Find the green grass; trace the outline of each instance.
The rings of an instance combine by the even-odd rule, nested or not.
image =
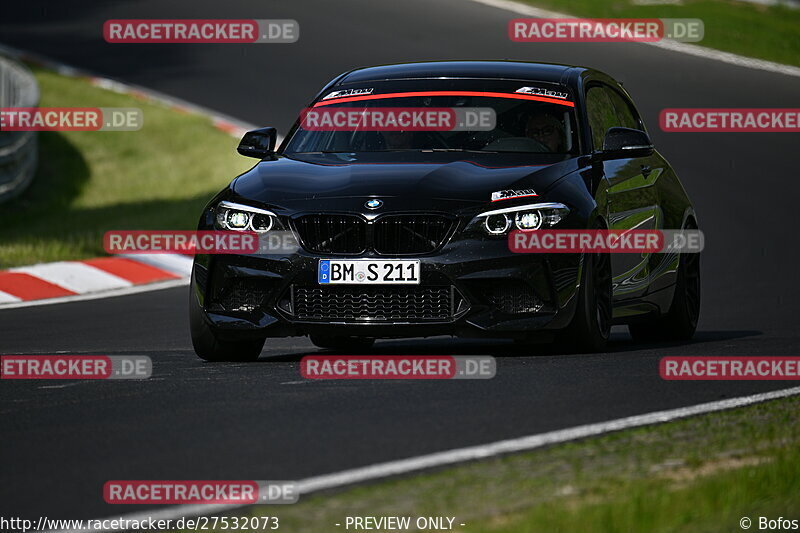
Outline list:
[[[632,0],[520,0],[525,3],[580,17],[613,18],[696,18],[704,20],[705,32],[703,41],[695,44],[747,56],[793,65],[800,65],[800,9],[793,9],[783,6],[767,6],[731,0],[683,0],[682,5],[652,5],[646,6],[634,5]]]
[[[346,529],[333,525],[351,516],[452,516],[467,526],[454,528],[465,533],[604,532],[740,532],[739,519],[747,515],[757,525],[758,516],[800,518],[800,396],[752,406],[609,435],[450,468],[441,471],[304,498],[292,506],[264,506],[248,509],[248,516],[279,516],[282,530],[325,533]]]
[[[143,109],[144,123],[140,130],[131,132],[44,132],[39,134],[40,148],[39,168],[31,186],[23,195],[4,204],[0,210],[0,268],[43,262],[90,257],[103,255],[102,238],[105,231],[115,229],[193,229],[206,202],[235,176],[251,166],[254,162],[236,154],[237,140],[213,127],[206,117],[189,114],[95,87],[85,80],[65,77],[40,69],[34,69],[42,94],[41,107],[135,107]]]

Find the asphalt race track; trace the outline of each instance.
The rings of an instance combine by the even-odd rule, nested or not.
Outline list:
[[[695,203],[708,244],[703,257],[703,311],[696,341],[681,345],[634,345],[623,329],[616,333],[608,354],[563,355],[544,349],[538,355],[509,344],[456,341],[446,338],[377,342],[374,354],[491,354],[498,358],[497,378],[486,381],[306,381],[300,377],[298,359],[315,349],[306,339],[269,340],[258,364],[206,364],[194,356],[188,334],[185,287],[114,298],[0,311],[0,353],[145,354],[154,359],[154,377],[146,381],[4,381],[0,389],[2,479],[0,486],[0,516],[94,518],[141,510],[141,506],[108,506],[102,499],[102,484],[109,479],[297,479],[383,461],[791,386],[786,382],[664,382],[658,376],[658,359],[665,355],[798,355],[800,348],[797,232],[798,160],[797,136],[775,133],[660,133],[657,114],[664,107],[797,107],[800,78],[738,67],[638,44],[524,44],[509,42],[506,23],[515,14],[461,0],[349,1],[230,1],[53,2],[4,2],[0,28],[0,42],[189,100],[253,123],[276,126],[284,134],[297,113],[330,77],[356,66],[428,59],[515,59],[580,64],[598,68],[623,81],[642,112],[658,149],[671,161]],[[290,45],[111,45],[102,40],[102,23],[109,18],[293,18],[301,23],[300,41]],[[220,188],[233,176],[220,176]]]

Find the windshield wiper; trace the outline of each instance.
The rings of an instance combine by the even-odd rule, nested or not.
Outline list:
[[[477,150],[473,149],[455,148],[396,148],[392,149],[370,150],[358,151],[360,150],[328,150],[297,152],[293,152],[299,154],[339,154],[346,153],[348,154],[361,152],[366,153],[397,152],[416,152],[420,153],[437,152],[450,152],[473,153],[481,153],[485,154],[490,153],[523,153],[525,152],[511,151]]]
[[[320,151],[311,151],[297,152],[293,152],[291,153],[300,154],[327,154],[348,153],[355,153],[355,151],[350,150],[346,151],[334,150],[322,150]]]
[[[458,152],[479,153],[492,153],[491,151],[460,148],[431,148],[429,149],[422,149],[422,151],[443,152]]]
[[[442,152],[452,152],[475,153],[500,153],[486,150],[478,150],[458,148],[396,148],[392,149],[370,150],[364,152],[372,153],[383,152],[415,152],[419,153]]]

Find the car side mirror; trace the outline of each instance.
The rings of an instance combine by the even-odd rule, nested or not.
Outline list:
[[[597,155],[602,159],[617,159],[646,156],[652,153],[654,149],[652,142],[647,134],[643,131],[635,129],[620,127],[613,127],[608,129],[604,138],[603,149]]]
[[[262,159],[274,155],[274,151],[277,139],[277,130],[273,127],[267,127],[246,132],[238,145],[237,152],[242,155]]]

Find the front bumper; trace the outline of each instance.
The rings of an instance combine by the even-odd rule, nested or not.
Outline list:
[[[319,259],[336,257],[312,254],[303,250],[287,255],[198,255],[193,269],[191,302],[193,320],[203,320],[220,339],[240,339],[244,337],[279,337],[318,334],[391,338],[448,335],[471,337],[529,338],[566,327],[572,317],[580,270],[580,256],[575,254],[515,254],[509,251],[505,240],[465,240],[453,240],[436,253],[414,257],[421,261],[421,284],[411,286],[317,285],[317,267]]]

